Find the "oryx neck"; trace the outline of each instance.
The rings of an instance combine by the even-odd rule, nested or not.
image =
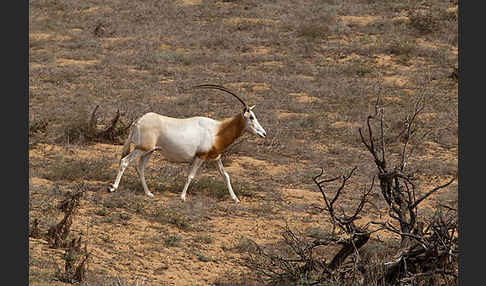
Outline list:
[[[218,141],[223,141],[228,143],[228,145],[241,136],[246,126],[246,120],[243,114],[238,114],[230,118],[227,118],[221,121],[221,125],[219,127],[216,137]]]
[[[246,122],[245,117],[241,114],[236,115],[236,116],[222,120],[221,121],[215,136],[213,144],[211,148],[208,152],[202,152],[197,154],[197,156],[205,160],[208,159],[215,159],[219,157],[226,149],[230,145],[239,137],[241,136],[246,127]]]

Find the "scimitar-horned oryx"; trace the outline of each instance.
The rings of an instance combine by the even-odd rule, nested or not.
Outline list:
[[[243,111],[230,118],[219,120],[199,116],[188,118],[173,118],[150,112],[145,114],[132,123],[130,133],[123,146],[119,169],[115,182],[109,186],[109,191],[113,192],[118,188],[121,178],[126,168],[132,161],[136,161],[136,169],[146,195],[153,197],[147,186],[144,175],[144,168],[151,155],[155,150],[159,150],[167,160],[174,162],[193,162],[180,198],[185,201],[187,190],[198,169],[204,161],[213,160],[217,162],[218,170],[224,180],[231,197],[237,204],[239,201],[232,188],[228,174],[224,169],[221,159],[223,152],[238,138],[246,131],[250,132],[263,138],[267,137],[266,132],[259,123],[253,111],[254,106],[249,106],[238,96],[232,91],[222,86],[209,84],[195,86],[194,88],[214,89],[223,91],[232,95],[244,105]],[[134,149],[130,151],[130,143],[134,144]]]

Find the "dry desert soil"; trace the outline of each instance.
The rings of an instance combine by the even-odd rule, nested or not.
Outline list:
[[[238,0],[119,1],[29,0],[29,224],[37,220],[43,233],[64,218],[57,206],[68,193],[81,188],[86,190],[73,220],[69,237],[81,237],[90,253],[85,285],[184,285],[263,285],[260,279],[243,264],[250,240],[267,247],[278,247],[282,242],[282,231],[286,226],[306,236],[329,228],[329,217],[318,208],[323,206],[322,196],[312,179],[323,167],[326,177],[338,176],[357,166],[358,170],[346,187],[338,208],[346,211],[354,207],[363,188],[369,187],[376,170],[372,157],[360,140],[358,129],[366,127],[366,116],[373,114],[378,95],[385,110],[387,150],[393,165],[399,158],[404,120],[420,97],[425,99],[425,109],[418,116],[407,167],[417,180],[418,192],[424,192],[447,181],[456,174],[458,157],[458,83],[453,70],[457,65],[457,3],[435,0],[415,1],[343,0],[304,1]],[[119,109],[121,127],[149,111],[176,117],[207,116],[218,119],[229,117],[242,110],[234,98],[215,91],[190,90],[191,86],[206,83],[220,84],[238,92],[250,105],[256,104],[255,113],[268,135],[264,140],[247,133],[230,147],[222,160],[241,204],[234,204],[214,163],[208,162],[200,169],[183,203],[178,199],[190,165],[166,162],[162,153],[154,153],[146,168],[147,184],[156,197],[146,197],[132,165],[127,169],[116,192],[108,193],[107,186],[115,180],[125,131],[111,140],[91,139],[85,128],[95,107],[99,105],[95,122],[96,128],[104,130]],[[47,238],[29,236],[29,285],[67,285],[60,277],[66,262],[65,250],[50,248]],[[431,215],[438,204],[456,205],[458,187],[456,182],[430,197],[420,210],[423,216]],[[373,206],[365,208],[360,224],[387,216],[377,186]],[[379,232],[372,235],[375,240],[395,240],[395,235]]]

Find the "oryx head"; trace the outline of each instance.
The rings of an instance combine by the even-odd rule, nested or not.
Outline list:
[[[207,84],[203,85],[198,85],[193,88],[199,88],[216,89],[227,92],[232,95],[236,98],[242,103],[244,107],[243,112],[243,116],[246,120],[246,130],[250,131],[250,132],[263,138],[267,137],[266,136],[266,132],[262,126],[261,126],[252,110],[256,105],[249,106],[238,96],[235,93],[228,89],[218,85]]]
[[[255,106],[254,104],[253,106],[249,107],[245,107],[244,113],[243,115],[246,119],[247,124],[246,125],[246,129],[253,133],[254,134],[264,138],[266,137],[266,132],[262,126],[261,126],[252,110]]]

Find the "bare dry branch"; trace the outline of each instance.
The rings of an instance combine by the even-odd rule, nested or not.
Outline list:
[[[412,131],[412,125],[414,125],[416,117],[425,107],[424,102],[424,95],[422,95],[417,101],[415,104],[414,111],[411,117],[409,116],[406,121],[407,128],[406,133],[407,131],[406,136],[404,144],[402,148],[401,157],[400,170],[403,171],[406,165],[406,152],[407,146],[411,137]]]
[[[367,198],[368,196],[372,191],[374,187],[375,177],[374,175],[370,188],[367,190],[365,190],[362,196],[359,204],[355,211],[355,213],[351,216],[350,220],[353,221],[358,218],[359,213],[363,210],[363,208],[368,201]]]
[[[442,185],[436,187],[431,190],[425,194],[413,204],[409,207],[413,209],[415,208],[425,199],[437,191],[446,187],[450,185],[456,178],[456,176],[453,177],[453,178],[446,183]]]
[[[318,187],[321,193],[325,203],[326,207],[325,209],[328,211],[330,217],[333,224],[333,230],[337,221],[340,228],[345,228],[348,224],[356,219],[358,214],[352,217],[347,217],[344,215],[340,217],[336,215],[334,207],[334,203],[337,201],[343,190],[347,182],[353,174],[357,169],[355,166],[349,173],[348,175],[344,175],[333,178],[319,181],[316,180],[323,175],[323,170],[321,167],[321,173],[313,178],[314,181]],[[331,199],[328,198],[325,192],[322,187],[322,184],[332,182],[338,180],[339,178],[343,178],[341,184],[336,191],[334,197]]]
[[[93,111],[90,118],[89,125],[89,129],[94,130],[96,130],[96,111],[98,110],[99,106],[100,105],[96,105],[96,106]]]

